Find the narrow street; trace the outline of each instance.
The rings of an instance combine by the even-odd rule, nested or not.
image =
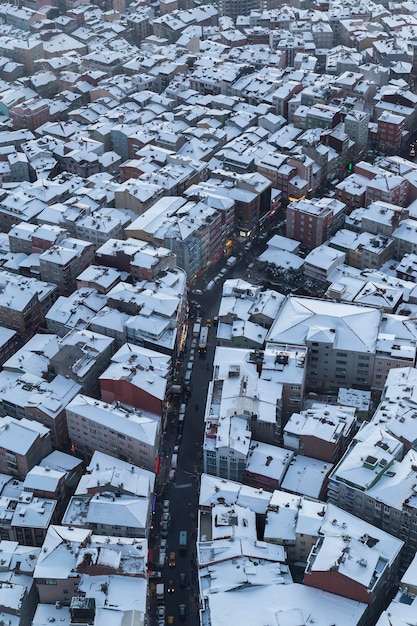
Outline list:
[[[186,410],[184,422],[181,427],[176,413],[172,421],[168,421],[164,444],[165,453],[163,474],[164,480],[159,485],[154,518],[154,527],[151,533],[150,544],[156,569],[161,571],[162,577],[153,581],[156,584],[151,586],[150,609],[150,625],[158,625],[157,606],[154,590],[157,583],[164,583],[165,590],[164,603],[166,620],[168,616],[174,616],[174,623],[179,622],[179,604],[186,604],[186,623],[195,625],[199,622],[198,615],[199,594],[197,589],[196,560],[195,550],[199,488],[199,476],[202,469],[202,446],[204,426],[203,421],[207,390],[211,375],[215,346],[216,328],[209,328],[207,356],[201,357],[195,348],[190,390],[188,399],[184,399]],[[161,529],[162,505],[164,500],[170,500],[170,519],[168,531],[165,565],[159,569],[158,564]],[[206,296],[199,298],[202,306],[203,322],[217,314],[222,285],[216,285],[216,295],[211,291],[209,299],[211,305],[205,310]],[[174,479],[168,480],[170,461],[174,446],[179,444],[177,467]],[[179,554],[179,532],[186,530],[188,535],[188,546],[186,554]],[[192,337],[192,319],[190,319],[186,350],[182,367],[186,368],[191,349]],[[175,567],[169,567],[169,556],[170,552],[175,552]],[[185,574],[185,587],[180,587],[180,574]],[[174,591],[167,592],[172,580]]]

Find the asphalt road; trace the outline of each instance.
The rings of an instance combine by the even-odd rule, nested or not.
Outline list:
[[[211,369],[214,355],[216,328],[210,328],[206,357],[199,357],[198,348],[195,352],[191,381],[191,388],[182,429],[177,420],[177,412],[167,428],[164,447],[166,453],[164,474],[167,479],[173,446],[180,441],[175,479],[164,481],[158,496],[153,529],[150,542],[156,563],[158,558],[158,548],[160,541],[160,523],[163,499],[170,500],[170,521],[167,540],[166,561],[163,568],[159,568],[162,574],[162,578],[153,582],[163,582],[165,586],[165,596],[164,601],[166,620],[168,616],[173,616],[175,624],[179,623],[179,604],[186,604],[186,619],[182,622],[195,625],[199,623],[198,614],[199,595],[197,585],[195,550],[199,485],[199,475],[202,469],[202,456],[201,452],[204,428],[204,411],[208,385],[211,378]],[[179,554],[179,534],[182,529],[188,532],[188,548],[186,554]],[[151,590],[150,607],[150,624],[158,624],[156,600]],[[187,349],[182,367],[186,367],[191,347],[192,321],[190,320],[190,335],[187,340]],[[207,307],[206,317],[217,313],[218,306],[211,295],[212,306]],[[176,552],[176,567],[169,567],[169,552]],[[180,588],[180,573],[186,573],[186,588]],[[173,581],[175,591],[167,592],[169,581]],[[205,300],[205,295],[198,299]]]
[[[199,476],[202,470],[202,446],[204,430],[204,414],[208,385],[211,379],[216,339],[216,328],[212,326],[209,331],[206,357],[199,357],[198,347],[195,349],[189,397],[185,400],[187,405],[184,423],[182,427],[178,424],[178,411],[174,412],[173,419],[168,421],[163,448],[164,453],[163,466],[159,479],[157,503],[154,518],[154,528],[150,535],[150,545],[155,563],[158,563],[159,549],[161,534],[160,521],[162,513],[162,504],[164,499],[170,500],[170,521],[167,539],[166,561],[164,567],[155,569],[161,571],[161,578],[152,582],[164,582],[165,593],[164,602],[156,602],[154,585],[150,585],[150,625],[158,626],[157,604],[163,604],[165,608],[165,623],[169,623],[168,616],[172,616],[174,625],[180,623],[179,610],[179,604],[186,604],[186,618],[181,623],[195,625],[199,623],[198,612],[199,599],[195,549],[199,490]],[[201,307],[199,311],[191,308],[187,346],[182,365],[184,374],[191,351],[193,321],[197,315],[201,315],[203,325],[208,317],[212,320],[218,313],[224,279],[248,276],[247,267],[266,246],[265,241],[258,241],[247,251],[243,250],[236,263],[228,269],[224,277],[209,291],[205,290],[206,285],[226,265],[224,260],[212,268],[194,285],[194,289],[200,289],[204,292],[200,296],[190,293],[190,299],[198,302]],[[174,445],[179,444],[179,449],[176,473],[174,480],[168,480],[170,462]],[[179,534],[182,529],[188,532],[188,548],[186,554],[179,554]],[[175,552],[175,567],[169,567],[169,552]],[[180,588],[180,573],[186,574],[186,588]],[[174,592],[168,592],[169,581],[173,582]]]

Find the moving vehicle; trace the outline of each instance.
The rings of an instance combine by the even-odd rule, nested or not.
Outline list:
[[[176,563],[176,553],[174,552],[170,552],[169,555],[169,567],[175,567]]]
[[[179,548],[180,554],[185,554],[187,551],[188,540],[187,531],[182,530],[184,531],[180,531],[179,536]]]
[[[179,607],[179,617],[181,621],[185,621],[186,617],[186,605],[184,604],[180,604]]]
[[[207,328],[211,328],[211,319],[209,318],[207,318],[206,322],[206,326]]]
[[[180,587],[183,588],[187,587],[186,586],[186,574],[185,572],[181,572],[179,578]]]
[[[168,590],[167,588],[168,593],[173,593],[175,590],[174,582],[173,580],[169,580],[168,583]]]
[[[415,157],[416,155],[416,148],[414,143],[410,144],[409,152],[409,156],[411,157]]]
[[[200,356],[206,356],[207,351],[208,331],[209,330],[206,326],[202,328],[201,327],[199,342],[199,352]]]

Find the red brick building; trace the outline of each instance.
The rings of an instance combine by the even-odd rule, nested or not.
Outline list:
[[[378,125],[378,141],[379,149],[389,152],[398,153],[402,147],[403,135],[405,127],[405,118],[399,115],[393,114],[387,111],[384,111],[379,118],[377,123]]]
[[[34,98],[15,106],[10,110],[10,114],[14,130],[25,129],[32,131],[50,120],[50,115],[49,104],[43,99]]]

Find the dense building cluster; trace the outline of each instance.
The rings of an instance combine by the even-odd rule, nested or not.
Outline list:
[[[179,579],[196,606],[179,605],[178,619],[203,626],[417,625],[417,406],[417,183],[416,142],[417,5],[412,2],[296,0],[287,5],[278,0],[156,1],[97,0],[94,5],[75,0],[25,0],[0,6],[0,623],[10,626],[78,625],[162,626],[175,618],[165,613],[164,594],[175,590],[156,583],[163,567],[175,567],[175,552],[167,553],[170,502],[155,511],[167,479],[174,485],[181,448],[166,439],[172,430],[186,431],[194,358],[207,357],[207,336],[215,337],[214,359],[203,368],[210,380],[203,405],[194,408],[204,435],[197,475],[199,499],[190,544],[194,580]],[[215,322],[195,321],[198,305],[189,292],[219,303]],[[161,514],[161,541],[155,542],[154,513]],[[185,554],[188,539],[180,536],[179,549]]]

